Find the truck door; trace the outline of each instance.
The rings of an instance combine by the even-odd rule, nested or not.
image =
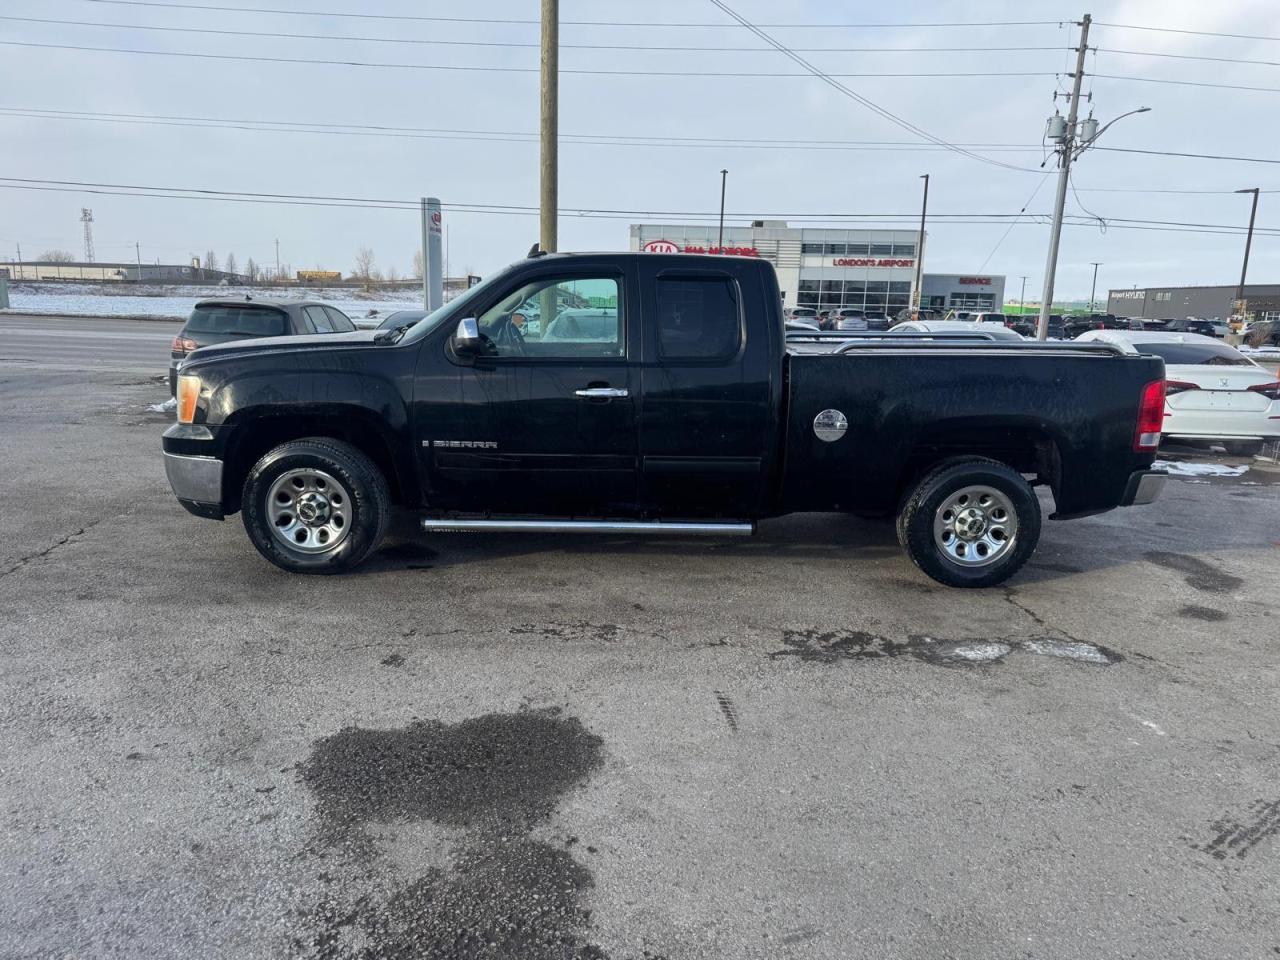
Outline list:
[[[663,517],[754,517],[760,512],[773,458],[780,365],[774,362],[775,351],[781,350],[781,329],[774,343],[766,322],[771,313],[763,307],[769,292],[760,289],[759,270],[717,264],[710,257],[706,266],[690,267],[685,257],[678,267],[655,256],[652,269],[646,261],[641,280],[644,315],[644,360],[641,370],[640,454],[643,497],[647,506]]]
[[[628,332],[632,324],[628,302],[635,303],[634,282],[615,266],[550,261],[538,271],[522,270],[510,287],[476,308],[479,331],[488,339],[489,355],[465,364],[453,358],[456,378],[425,383],[420,373],[418,413],[421,448],[431,480],[427,501],[455,509],[519,514],[576,515],[626,514],[634,511],[637,494],[637,385],[633,380]],[[460,435],[479,428],[485,435]],[[428,409],[440,402],[439,417]],[[434,396],[443,388],[449,398]]]

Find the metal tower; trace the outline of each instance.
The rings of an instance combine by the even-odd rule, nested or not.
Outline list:
[[[93,214],[91,208],[82,208],[81,219],[83,224],[84,238],[84,255],[85,261],[90,263],[94,262],[94,247],[92,230]]]

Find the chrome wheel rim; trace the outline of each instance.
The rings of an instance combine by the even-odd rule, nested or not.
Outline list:
[[[337,548],[349,534],[351,523],[351,498],[349,492],[330,473],[314,468],[300,468],[285,472],[272,483],[267,496],[267,510],[273,536],[290,551],[311,555],[329,552]]]
[[[935,544],[939,551],[953,562],[966,567],[982,567],[994,563],[1012,551],[1018,530],[1017,515],[1012,503],[1004,493],[990,486],[974,485],[951,492],[935,513],[933,528]]]

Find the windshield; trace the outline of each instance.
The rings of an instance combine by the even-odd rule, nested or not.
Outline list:
[[[185,333],[229,335],[249,337],[265,337],[286,335],[288,331],[285,313],[278,310],[266,307],[231,305],[199,305],[192,312],[184,328]]]
[[[508,267],[469,289],[459,296],[424,317],[408,330],[399,342],[404,343],[414,341],[425,336],[444,322],[450,319],[458,319],[468,316],[472,305],[478,300],[483,299],[496,283],[501,283],[512,268]]]
[[[1229,345],[1213,343],[1139,342],[1134,344],[1135,349],[1141,354],[1153,354],[1162,358],[1169,364],[1229,366],[1249,366],[1253,363]]]

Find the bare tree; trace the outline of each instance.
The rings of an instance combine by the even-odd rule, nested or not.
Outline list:
[[[363,281],[366,290],[368,289],[375,273],[375,254],[369,247],[360,247],[356,253],[355,268],[353,272],[354,277]]]
[[[422,279],[424,275],[424,270],[423,255],[421,249],[414,251],[412,263],[412,270],[414,278],[418,279]]]
[[[259,268],[251,257],[247,259],[244,272],[248,279],[252,282],[258,280]]]
[[[218,261],[214,251],[211,249],[206,252],[202,267],[207,271],[218,271]]]
[[[397,268],[393,265],[389,265],[385,271],[385,279],[390,282],[397,282],[400,278]]]
[[[223,265],[225,272],[229,274],[237,274],[237,262],[234,253],[229,252],[227,255]]]
[[[38,260],[42,262],[61,263],[68,263],[75,262],[75,258],[73,254],[67,251],[59,249],[50,249],[41,254]]]

